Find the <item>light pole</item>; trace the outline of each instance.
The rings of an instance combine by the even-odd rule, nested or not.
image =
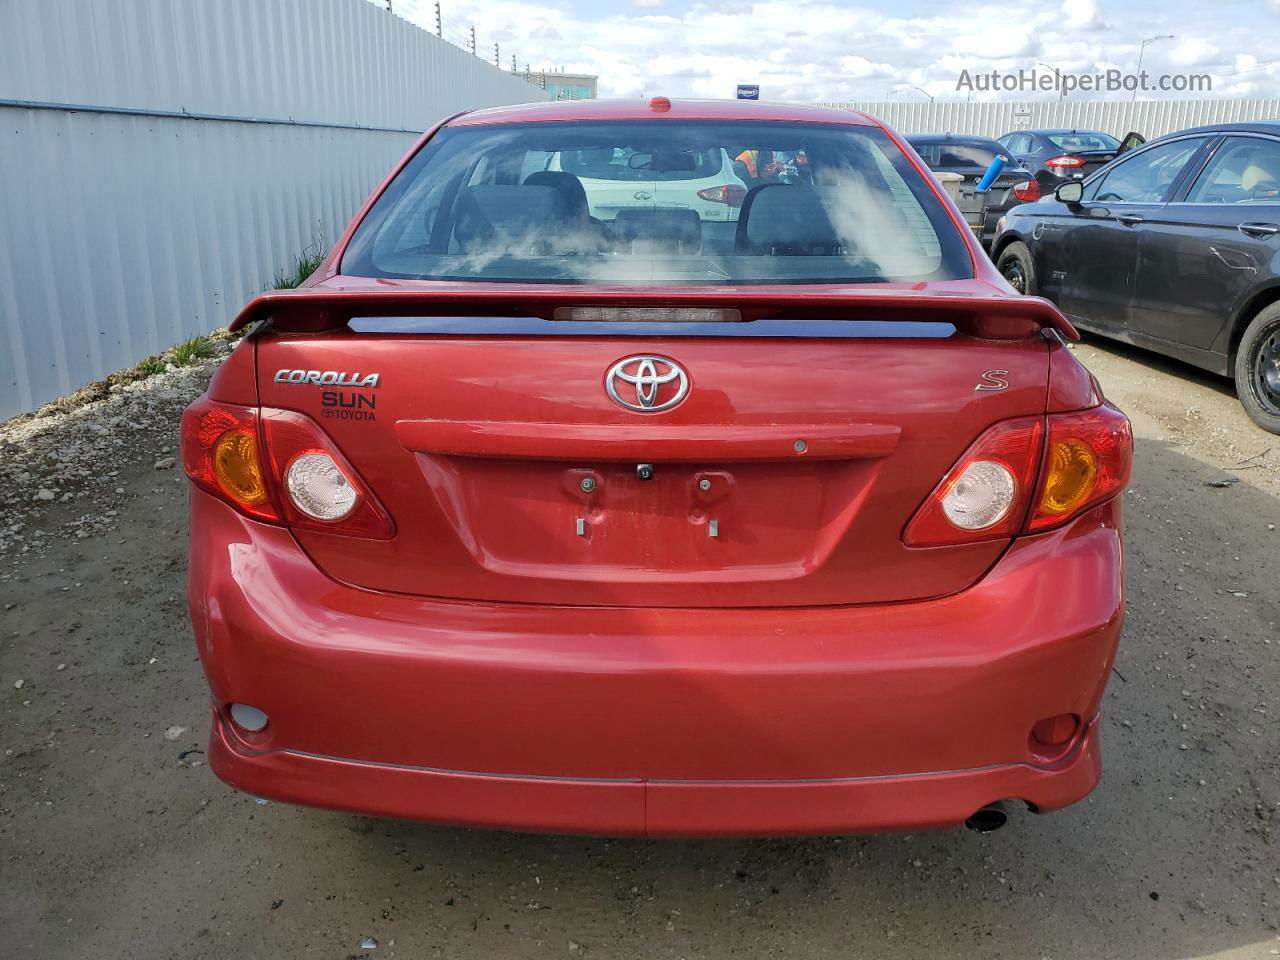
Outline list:
[[[1062,71],[1055,66],[1044,62],[1037,61],[1036,65],[1048,68],[1054,73],[1057,80],[1057,84],[1056,93],[1061,94],[1061,87]]]
[[[1145,47],[1149,44],[1166,39],[1174,39],[1176,35],[1158,35],[1142,40],[1140,47],[1140,54],[1137,67],[1137,73],[1139,77],[1141,76],[1143,59],[1145,52]],[[1135,84],[1131,101],[1136,101],[1137,85],[1137,81],[1135,78]]]
[[[935,97],[919,86],[908,84],[909,87],[921,93],[928,98],[931,103],[935,103]]]

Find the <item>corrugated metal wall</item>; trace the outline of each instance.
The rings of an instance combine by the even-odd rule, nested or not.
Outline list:
[[[178,342],[226,323],[245,300],[262,289],[318,236],[330,246],[366,195],[422,130],[449,113],[481,106],[544,99],[545,92],[362,0],[50,0],[6,4],[0,38],[0,419],[26,411]],[[192,120],[182,113],[234,118]]]
[[[1280,99],[1228,100],[1167,100],[1139,102],[1059,100],[1027,102],[934,102],[898,100],[875,102],[826,103],[821,105],[865,112],[887,123],[903,133],[950,132],[996,137],[1015,129],[1034,127],[1075,127],[1101,130],[1119,137],[1135,129],[1150,138],[1196,125],[1247,120],[1280,119]]]

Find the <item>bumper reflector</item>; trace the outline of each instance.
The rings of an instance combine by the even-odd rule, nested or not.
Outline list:
[[[1070,741],[1075,735],[1079,726],[1079,719],[1074,714],[1064,714],[1040,720],[1033,727],[1032,736],[1038,743],[1048,746],[1060,746]]]
[[[230,715],[234,722],[239,726],[251,732],[257,732],[262,730],[267,726],[269,719],[265,712],[253,706],[233,702],[230,706]]]

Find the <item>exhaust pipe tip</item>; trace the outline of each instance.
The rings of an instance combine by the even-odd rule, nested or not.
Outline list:
[[[969,816],[964,823],[965,827],[978,833],[991,833],[1003,827],[1007,822],[1008,816],[1003,802],[996,802],[982,807]]]

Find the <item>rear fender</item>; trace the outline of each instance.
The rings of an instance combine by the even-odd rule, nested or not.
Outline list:
[[[1241,307],[1236,311],[1230,324],[1225,325],[1211,350],[1215,352],[1225,354],[1228,359],[1228,371],[1234,366],[1234,358],[1245,330],[1259,312],[1280,300],[1280,280],[1272,279],[1269,285],[1260,290],[1251,290]]]
[[[1096,381],[1083,365],[1078,361],[1065,344],[1055,336],[1047,336],[1050,342],[1049,355],[1049,376],[1046,413],[1069,412],[1098,406],[1104,398]]]
[[[214,374],[207,391],[209,397],[221,402],[249,406],[257,406],[259,402],[256,372],[256,352],[253,336],[248,336],[240,341],[226,360]]]

